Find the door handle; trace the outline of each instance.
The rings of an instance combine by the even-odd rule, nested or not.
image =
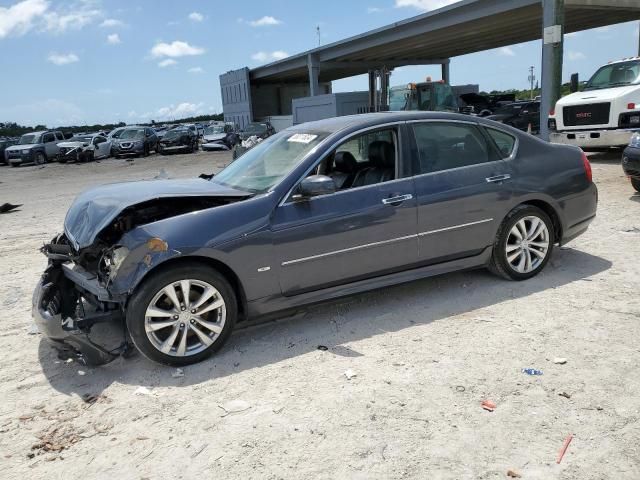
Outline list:
[[[402,195],[386,198],[381,201],[385,205],[398,205],[402,203],[407,200],[413,199],[413,195],[409,194],[405,194],[407,195]]]
[[[510,179],[512,175],[506,174],[502,174],[504,175],[499,175],[491,177],[487,177],[486,180],[489,183],[499,183]]]

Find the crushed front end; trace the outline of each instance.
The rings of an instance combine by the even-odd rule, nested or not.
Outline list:
[[[91,259],[85,258],[75,252],[64,234],[55,237],[50,243],[43,246],[41,250],[48,258],[48,265],[34,291],[32,311],[33,317],[39,329],[59,353],[61,358],[73,358],[86,365],[95,366],[108,363],[129,350],[124,321],[124,299],[113,295],[106,289],[104,280],[99,273],[93,273],[82,267],[80,263],[91,263]],[[105,262],[102,257],[98,262]]]

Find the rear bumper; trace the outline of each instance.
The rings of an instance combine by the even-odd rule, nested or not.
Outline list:
[[[588,189],[580,194],[562,199],[564,206],[565,218],[572,218],[571,222],[566,222],[563,228],[562,237],[560,240],[560,245],[564,245],[586,232],[591,222],[595,219],[597,210],[598,198],[598,191],[595,184],[591,183]]]
[[[620,147],[628,145],[632,135],[640,129],[629,129],[599,130],[596,129],[592,130],[580,130],[572,131],[550,132],[550,139],[551,143],[563,144],[576,146],[584,149],[595,148]]]
[[[627,147],[623,153],[622,162],[622,166],[624,173],[628,176],[633,178],[640,179],[640,148]]]
[[[111,362],[127,349],[122,328],[122,315],[115,305],[113,310],[97,311],[89,304],[94,303],[101,304],[93,294],[82,287],[89,286],[76,283],[68,277],[62,264],[51,262],[43,274],[34,291],[32,299],[32,318],[45,338],[63,357],[75,359],[86,365],[93,366],[101,365]],[[110,330],[108,335],[102,335],[100,339],[90,338],[92,327],[99,322],[119,323],[119,328]]]

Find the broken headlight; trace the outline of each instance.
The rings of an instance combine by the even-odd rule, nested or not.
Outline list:
[[[110,279],[116,276],[118,271],[125,259],[129,254],[129,249],[123,246],[119,246],[121,247],[116,247],[107,252],[103,257],[104,269]]]

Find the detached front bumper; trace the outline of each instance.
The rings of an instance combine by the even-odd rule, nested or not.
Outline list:
[[[74,358],[84,364],[92,366],[102,365],[110,362],[128,349],[128,345],[124,338],[124,327],[123,316],[117,303],[102,302],[96,294],[102,290],[97,281],[87,277],[83,278],[83,274],[75,272],[68,266],[57,262],[50,262],[34,291],[32,303],[32,316],[39,330],[57,351],[66,358]],[[97,333],[92,331],[95,326],[102,323],[108,323],[106,330]],[[87,287],[96,290],[92,293]]]
[[[550,132],[550,139],[551,143],[563,144],[576,146],[587,150],[590,148],[597,148],[620,147],[628,145],[632,135],[640,129],[593,130]]]

